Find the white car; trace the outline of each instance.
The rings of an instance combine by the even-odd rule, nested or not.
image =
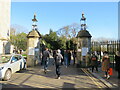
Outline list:
[[[9,80],[11,78],[12,74],[16,72],[16,71],[20,71],[22,69],[26,69],[26,61],[22,55],[20,54],[16,54],[12,55],[1,55],[0,58],[0,78],[3,80]]]

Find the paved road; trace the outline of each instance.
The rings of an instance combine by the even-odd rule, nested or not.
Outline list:
[[[92,75],[85,69],[75,68],[77,67],[72,66],[72,65],[67,68],[64,66],[62,66],[61,70],[62,72],[61,79],[56,79],[55,68],[55,66],[51,64],[49,67],[49,69],[47,73],[48,74],[44,74],[43,69],[43,67],[39,66],[37,66],[33,68],[27,68],[27,70],[21,71],[14,74],[13,75],[10,81],[0,81],[2,83],[2,87],[5,88],[56,88],[54,89],[61,88],[86,88],[94,90],[94,89],[103,88],[108,88],[105,84],[98,79]]]

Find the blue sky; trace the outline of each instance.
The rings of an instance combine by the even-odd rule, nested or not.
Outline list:
[[[88,28],[87,29],[91,34],[93,37],[94,38],[104,37],[107,38],[113,38],[117,39],[118,37],[118,3],[116,2],[12,2],[11,15],[11,25],[15,25],[15,24],[25,28],[25,30],[24,32],[28,33],[33,28],[31,27],[32,23],[31,19],[33,18],[34,12],[37,14],[39,32],[42,34],[46,34],[50,32],[49,31],[50,28],[56,31],[64,26],[73,24],[74,23],[80,23],[80,20],[82,12],[84,12],[85,16],[87,19],[87,24]]]

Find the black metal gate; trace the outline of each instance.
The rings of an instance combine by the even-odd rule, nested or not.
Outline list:
[[[103,42],[96,41],[92,41],[91,44],[91,51],[96,53],[99,57],[99,61],[101,61],[102,57],[104,51],[107,51],[109,53],[110,59],[110,61],[112,64],[114,68],[114,63],[115,55],[116,51],[120,51],[120,41],[116,40],[117,41],[101,41]]]

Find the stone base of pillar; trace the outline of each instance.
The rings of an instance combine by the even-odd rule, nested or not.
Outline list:
[[[38,60],[34,60],[34,66],[37,66],[39,64]]]
[[[27,55],[27,67],[34,67],[35,66],[34,57],[33,55],[29,55],[28,57]]]

